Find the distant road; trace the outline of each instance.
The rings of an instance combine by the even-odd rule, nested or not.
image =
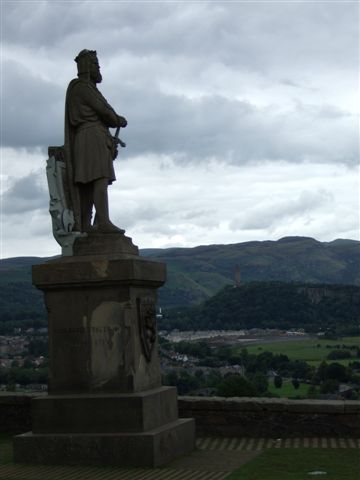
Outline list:
[[[165,336],[165,338],[175,343],[182,341],[189,341],[191,342],[202,341],[212,345],[248,345],[265,344],[277,342],[284,342],[312,340],[317,339],[317,335],[301,334],[296,335],[264,334],[259,333],[253,334],[245,333],[245,331],[201,331],[196,332],[182,332],[172,333]]]
[[[301,335],[297,336],[268,336],[258,337],[238,338],[234,343],[244,345],[250,345],[265,344],[279,342],[304,341],[302,340],[313,340],[319,338],[315,335]]]

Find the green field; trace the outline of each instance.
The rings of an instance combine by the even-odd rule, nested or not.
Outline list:
[[[358,480],[360,477],[360,458],[358,449],[312,449],[301,448],[297,449],[269,449],[253,460],[226,477],[226,480],[302,480],[314,478],[323,478],[329,480]]]
[[[271,342],[273,343],[268,343],[246,346],[247,351],[252,354],[259,354],[264,351],[269,351],[275,354],[283,354],[288,356],[292,360],[302,360],[307,362],[312,365],[317,366],[321,361],[326,360],[329,362],[337,362],[345,365],[354,360],[360,360],[360,359],[355,358],[343,360],[327,360],[327,355],[334,349],[326,348],[328,344],[331,346],[340,345],[355,346],[360,347],[360,336],[356,337],[347,337],[337,340],[315,339],[311,339]]]
[[[268,389],[270,393],[282,397],[292,398],[296,397],[300,397],[307,398],[308,394],[309,384],[301,383],[297,390],[292,386],[291,380],[285,379],[284,378],[283,383],[281,388],[275,388],[273,380],[269,381],[269,385]]]

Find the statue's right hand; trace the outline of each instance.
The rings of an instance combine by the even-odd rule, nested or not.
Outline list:
[[[119,127],[124,128],[127,126],[127,120],[124,118],[126,117],[118,116]]]

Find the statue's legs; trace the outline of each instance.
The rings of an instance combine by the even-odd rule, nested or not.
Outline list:
[[[91,232],[94,228],[101,233],[125,233],[125,231],[117,227],[110,221],[109,217],[108,194],[108,178],[101,178],[85,184],[79,184],[79,188],[81,209],[81,232]],[[95,205],[96,214],[94,227],[91,225],[92,211]]]
[[[108,195],[107,189],[108,189],[108,178],[101,178],[93,181],[93,201],[96,211],[96,221],[98,225],[102,225],[106,224],[110,222],[109,218]]]
[[[124,233],[124,230],[117,227],[110,221],[109,216],[108,193],[108,178],[101,178],[92,182],[93,190],[93,203],[95,207],[96,213],[96,224],[98,232],[107,233]]]
[[[91,223],[93,204],[93,186],[91,182],[86,184],[79,184],[80,199],[81,209],[81,232],[89,232],[91,229]]]

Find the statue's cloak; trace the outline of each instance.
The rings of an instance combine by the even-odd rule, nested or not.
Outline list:
[[[75,132],[75,128],[71,125],[69,113],[69,97],[73,87],[81,80],[77,79],[73,79],[69,84],[66,94],[65,107],[65,140],[64,145],[66,169],[67,183],[65,191],[67,198],[69,209],[73,211],[75,225],[74,223],[73,231],[81,231],[81,212],[79,188],[74,181],[74,152]]]

